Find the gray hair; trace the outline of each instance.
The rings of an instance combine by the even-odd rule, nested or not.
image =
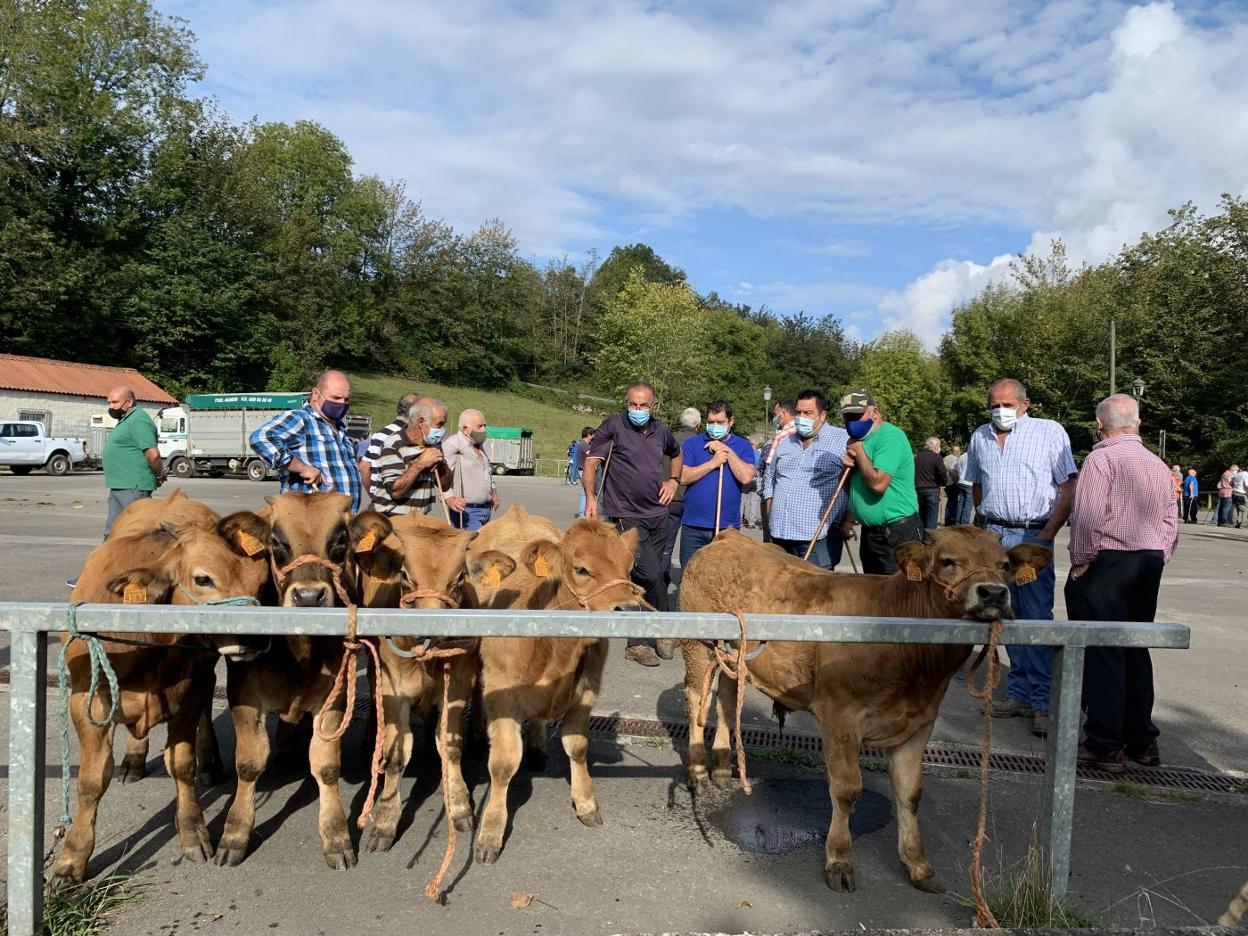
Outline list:
[[[939,451],[941,443],[941,440],[937,437],[930,437],[925,440],[925,447],[934,451]]]
[[[697,408],[692,406],[683,410],[680,415],[679,421],[682,428],[693,431],[697,429],[701,423],[701,414]]]
[[[422,417],[429,425],[436,421],[436,416],[439,409],[444,415],[447,411],[446,404],[439,399],[427,397],[421,397],[411,408],[408,413],[409,419],[413,424]]]
[[[1022,382],[1014,378],[1007,377],[998,379],[991,384],[988,389],[988,397],[990,398],[994,390],[1000,387],[1008,387],[1016,392],[1018,400],[1020,403],[1028,399],[1027,389]]]
[[[458,427],[462,429],[468,425],[468,421],[475,417],[480,418],[483,423],[485,420],[484,414],[478,409],[469,408],[462,411],[459,416],[458,421]]]
[[[407,392],[398,401],[396,409],[397,416],[408,416],[413,405],[420,399],[420,395],[415,392]]]
[[[1137,427],[1140,421],[1138,402],[1132,396],[1125,394],[1113,394],[1100,402],[1096,409],[1096,417],[1104,431],[1108,431],[1129,428],[1133,430]]]

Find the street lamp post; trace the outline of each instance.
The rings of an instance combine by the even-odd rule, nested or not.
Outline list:
[[[768,385],[763,388],[763,396],[765,407],[764,426],[770,425],[770,412],[771,408],[770,403],[773,391],[771,387]],[[774,425],[771,434],[774,434]]]
[[[1132,383],[1132,390],[1134,397],[1138,400],[1144,395],[1145,385],[1144,381],[1140,377],[1136,377]]]

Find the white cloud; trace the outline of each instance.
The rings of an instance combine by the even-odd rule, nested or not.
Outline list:
[[[934,269],[913,281],[901,291],[890,291],[880,300],[878,307],[886,330],[905,328],[915,332],[930,350],[938,345],[951,309],[977,295],[985,286],[1009,277],[1013,255],[1002,255],[994,258],[986,266],[964,260],[943,260]]]

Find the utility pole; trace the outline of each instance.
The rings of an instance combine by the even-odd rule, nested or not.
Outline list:
[[[1116,327],[1115,320],[1111,317],[1110,332],[1110,352],[1109,373],[1110,395],[1116,394]]]

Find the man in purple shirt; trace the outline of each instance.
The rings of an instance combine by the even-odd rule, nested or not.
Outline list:
[[[632,579],[645,590],[646,601],[659,610],[666,610],[666,595],[659,561],[667,536],[668,506],[676,493],[683,465],[681,450],[668,426],[652,416],[656,400],[653,386],[645,382],[634,382],[626,392],[626,411],[609,416],[596,430],[587,453],[582,482],[585,493],[585,517],[610,519],[621,532],[636,528],[638,539]],[[657,666],[660,662],[651,641],[630,639],[625,657],[644,666]],[[603,476],[600,504],[596,483],[600,464]],[[665,460],[671,461],[664,477]]]

